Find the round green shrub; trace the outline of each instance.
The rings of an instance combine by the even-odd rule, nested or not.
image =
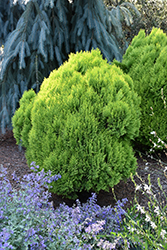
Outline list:
[[[99,50],[93,50],[90,52],[82,52],[75,54],[71,54],[68,61],[63,64],[58,70],[54,70],[47,79],[44,79],[39,92],[33,100],[33,107],[31,108],[31,129],[27,132],[28,144],[27,141],[26,157],[29,165],[33,161],[46,171],[51,170],[53,174],[60,173],[62,178],[55,182],[51,183],[50,191],[66,197],[76,199],[79,192],[84,191],[93,191],[98,193],[101,190],[109,191],[109,187],[116,185],[120,180],[128,178],[132,172],[134,174],[137,166],[136,159],[130,142],[138,135],[140,123],[140,99],[133,89],[133,81],[129,76],[124,74],[116,65],[112,66],[103,59]],[[13,126],[19,126],[17,121],[18,115],[13,120]],[[21,98],[26,100],[27,93]],[[21,104],[19,110],[23,109]],[[25,140],[22,135],[21,140]],[[27,100],[28,105],[31,103]],[[20,138],[16,138],[18,142]]]
[[[132,41],[131,45],[128,48],[123,58],[122,63],[115,62],[116,65],[121,67],[133,80],[135,90],[141,98],[141,125],[139,135],[139,137],[135,140],[139,146],[143,145],[143,149],[148,149],[153,146],[152,141],[151,143],[150,139],[157,145],[153,145],[157,151],[162,144],[158,144],[158,138],[153,136],[155,135],[149,133],[155,131],[160,139],[167,143],[167,111],[165,101],[167,94],[167,36],[161,29],[153,28],[150,35],[146,36],[144,31],[142,29],[139,33]]]

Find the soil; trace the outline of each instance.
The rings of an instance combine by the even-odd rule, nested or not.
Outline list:
[[[0,135],[0,166],[3,165],[3,167],[7,168],[7,177],[10,181],[14,189],[19,189],[19,184],[12,180],[12,174],[15,170],[17,176],[23,177],[26,174],[32,173],[27,164],[25,156],[25,150],[24,148],[20,151],[18,146],[13,136],[12,131],[7,131],[5,135]],[[137,169],[136,171],[145,183],[148,183],[148,174],[150,174],[153,193],[157,195],[157,199],[162,203],[166,204],[166,200],[164,196],[162,191],[158,188],[157,178],[159,177],[164,191],[167,195],[167,179],[164,174],[165,162],[167,163],[167,157],[164,155],[161,160],[162,163],[160,163],[160,159],[152,159],[145,156],[140,156],[136,153],[135,155],[137,159]],[[128,202],[124,205],[125,209],[129,208],[133,202],[135,193],[135,188],[133,183],[130,177],[126,182],[122,181],[117,185],[114,188],[115,195],[118,201],[124,198],[128,198]],[[107,206],[111,205],[111,207],[115,206],[116,202],[111,188],[109,192],[102,191],[101,190],[97,196],[97,204],[101,206]],[[69,206],[71,206],[76,202],[53,193],[49,201],[53,201],[54,208],[57,208],[61,203],[65,202]],[[140,205],[147,207],[148,198],[144,195],[143,195],[141,191],[137,191],[137,198]],[[81,203],[85,203],[87,199],[91,196],[91,192],[87,193],[85,192],[80,194],[79,199]],[[140,185],[141,181],[134,175],[135,182]]]

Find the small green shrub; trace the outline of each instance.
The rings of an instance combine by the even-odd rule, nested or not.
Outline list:
[[[124,72],[128,73],[133,80],[135,90],[141,98],[141,124],[139,136],[135,141],[140,145],[145,145],[147,148],[153,146],[150,139],[156,143],[158,139],[154,138],[154,133],[150,134],[151,132],[155,131],[158,137],[162,139],[165,142],[167,142],[166,134],[167,128],[167,113],[165,97],[167,96],[167,36],[163,31],[154,27],[150,35],[146,36],[142,29],[137,36],[133,39],[131,44],[123,57],[122,63],[115,62],[116,65],[121,67]]]
[[[109,65],[102,57],[99,50],[93,50],[90,52],[82,52],[70,55],[69,61],[64,63],[58,70],[54,70],[47,79],[45,79],[39,92],[31,103],[33,106],[29,115],[31,118],[31,130],[25,129],[22,123],[20,130],[27,131],[27,139],[20,134],[20,138],[16,136],[17,144],[21,138],[25,146],[27,144],[26,156],[29,165],[33,161],[46,171],[51,170],[53,174],[59,172],[63,178],[52,184],[51,191],[64,196],[75,199],[78,192],[90,190],[96,192],[103,190],[107,191],[121,180],[129,177],[131,173],[135,173],[137,164],[131,145],[131,141],[135,138],[139,131],[140,121],[140,111],[139,107],[140,103],[140,99],[133,89],[133,82],[129,76],[124,74],[118,67]],[[21,105],[13,119],[14,133],[18,130],[14,128],[21,125],[17,122],[19,111],[21,114],[23,100],[29,104],[29,100],[26,99],[27,93],[22,98]]]

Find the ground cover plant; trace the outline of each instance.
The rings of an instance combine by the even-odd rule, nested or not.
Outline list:
[[[133,80],[135,90],[141,98],[141,123],[139,136],[136,139],[137,144],[146,149],[151,148],[152,144],[151,140],[154,140],[154,134],[149,133],[155,131],[158,137],[165,143],[167,143],[166,135],[167,123],[166,117],[167,113],[166,104],[167,88],[166,84],[167,78],[166,70],[167,60],[167,36],[161,29],[153,28],[150,35],[146,36],[144,30],[141,30],[137,36],[133,38],[131,45],[128,48],[125,54],[121,63],[115,61],[116,65],[120,65],[120,66]],[[157,145],[158,140],[155,141]]]
[[[13,120],[13,131],[18,145],[22,140],[22,144],[26,149],[26,158],[29,164],[34,160],[42,168],[46,171],[51,170],[55,175],[58,171],[63,177],[56,182],[51,184],[53,187],[50,191],[76,200],[78,192],[87,191],[99,192],[101,190],[107,191],[121,180],[129,177],[131,173],[135,173],[137,165],[133,150],[130,142],[137,136],[140,124],[140,108],[139,110],[140,99],[133,89],[133,83],[130,77],[124,74],[118,67],[110,65],[102,56],[99,50],[93,50],[90,52],[82,52],[75,54],[71,54],[68,61],[62,65],[59,69],[52,72],[49,78],[45,79],[38,94],[32,90],[25,92],[20,102],[20,107],[15,113]]]
[[[51,172],[37,171],[39,167],[33,162],[31,167],[33,171],[32,174],[26,175],[20,183],[21,187],[19,191],[13,190],[9,181],[5,176],[7,170],[0,165],[0,245],[0,249],[34,250],[45,249],[74,249],[78,250],[85,249],[113,249],[121,244],[121,238],[114,237],[108,241],[105,239],[100,239],[97,237],[99,233],[109,234],[111,231],[116,232],[120,230],[122,216],[124,213],[121,207],[125,204],[126,200],[118,201],[117,205],[113,208],[110,206],[101,208],[100,206],[96,204],[96,194],[94,193],[90,199],[84,204],[80,204],[79,200],[77,200],[77,206],[69,207],[65,204],[61,204],[60,207],[54,210],[52,203],[48,201],[50,194],[48,191],[48,184],[54,179],[56,182],[61,177],[59,174],[51,177]],[[19,181],[19,179],[14,172],[13,177],[15,181]]]

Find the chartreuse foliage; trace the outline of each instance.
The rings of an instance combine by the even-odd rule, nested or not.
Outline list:
[[[118,67],[109,65],[105,59],[104,61],[99,50],[93,50],[90,52],[82,52],[75,54],[71,54],[68,61],[63,64],[58,70],[54,70],[47,79],[45,79],[38,94],[34,98],[34,93],[32,90],[25,93],[20,102],[20,107],[15,113],[13,118],[14,136],[19,144],[22,139],[23,145],[27,147],[26,156],[29,165],[33,161],[46,171],[51,170],[53,174],[60,173],[63,178],[52,184],[51,191],[64,196],[75,199],[78,192],[91,190],[97,192],[101,190],[107,190],[115,185],[122,179],[126,179],[130,174],[135,172],[136,166],[136,160],[131,145],[131,141],[138,135],[140,123],[139,119],[140,111],[139,109],[140,99],[133,89],[133,82],[129,76],[124,74]]]
[[[165,33],[161,30],[154,27],[150,35],[146,36],[144,31],[142,29],[137,36],[133,39],[131,44],[123,57],[122,63],[115,62],[117,66],[119,64],[122,69],[133,79],[134,85],[135,90],[141,98],[141,110],[142,114],[141,119],[141,124],[139,136],[136,141],[140,144],[148,146],[152,146],[152,142],[148,139],[150,139],[156,143],[158,139],[153,137],[154,135],[149,134],[154,131],[156,132],[158,137],[163,141],[167,143],[166,135],[167,125],[167,113],[165,99],[167,95],[167,37]]]
[[[31,89],[32,90],[26,91],[24,92],[23,96],[20,100],[20,104],[19,113],[17,110],[13,118],[13,122],[15,125],[15,127],[13,129],[13,133],[15,134],[15,138],[16,138],[18,142],[20,140],[21,145],[27,148],[28,146],[28,139],[27,135],[28,135],[30,130],[31,130],[32,125],[31,122],[31,109],[32,111],[34,97],[36,96],[35,92]],[[22,138],[22,140],[19,139]]]

